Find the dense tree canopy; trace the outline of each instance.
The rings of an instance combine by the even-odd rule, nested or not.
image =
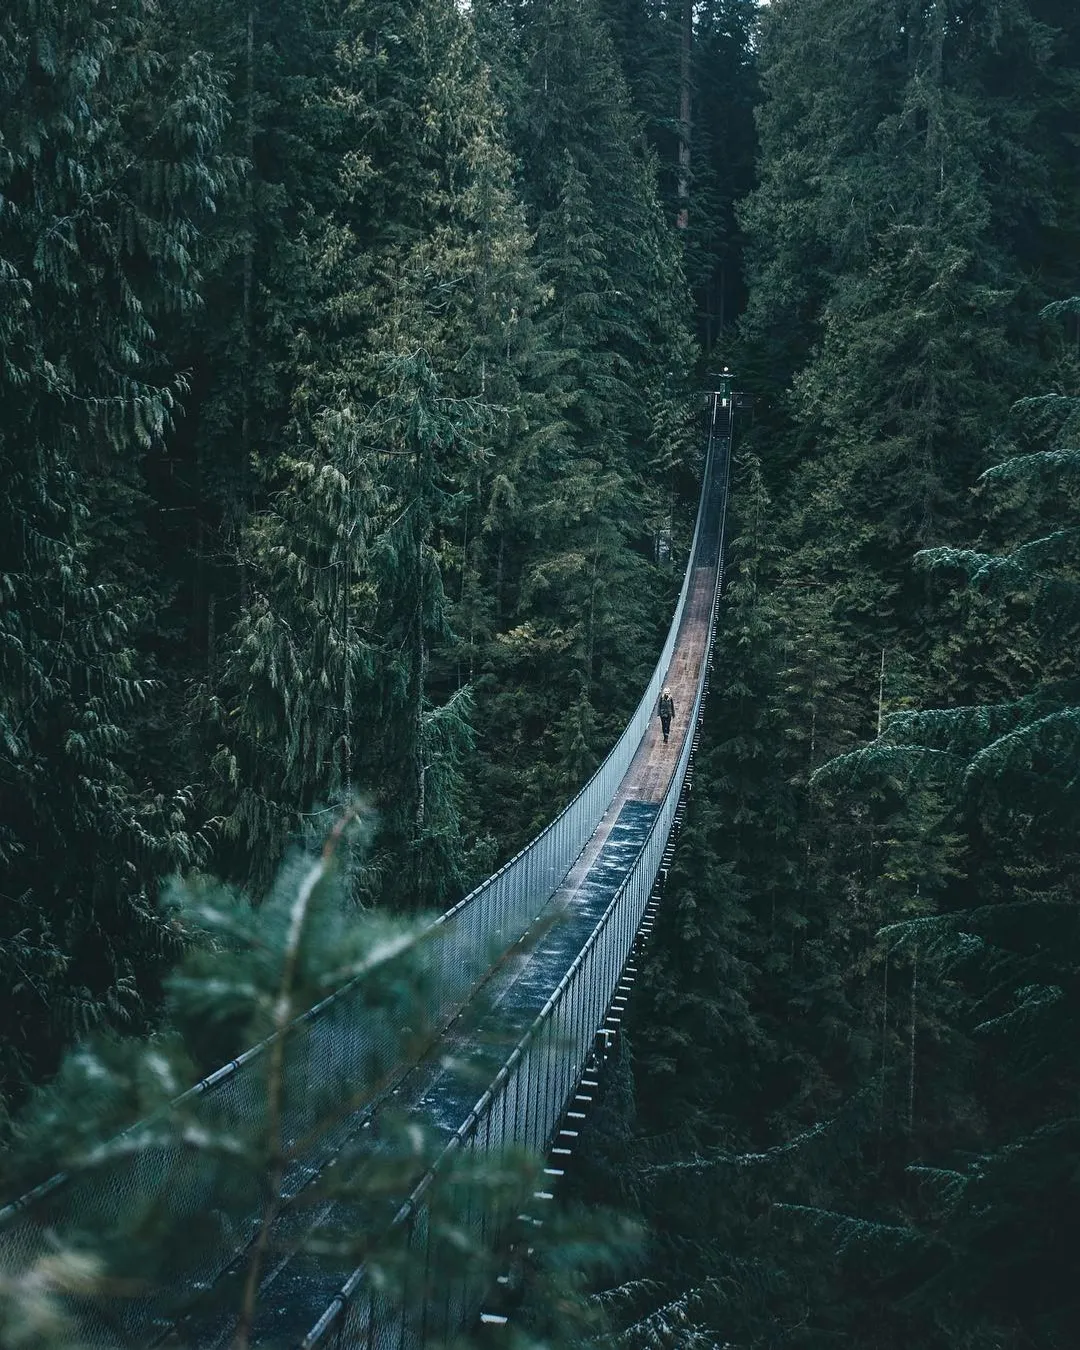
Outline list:
[[[1077,1104],[1077,507],[1080,16],[1071,0],[711,0],[671,7],[648,0],[175,0],[10,0],[0,17],[0,1062],[6,1103],[54,1073],[64,1049],[92,1029],[191,1031],[162,995],[167,967],[202,941],[158,900],[167,874],[215,872],[250,922],[285,850],[360,792],[379,822],[361,865],[342,878],[333,924],[355,903],[411,912],[450,904],[556,812],[612,744],[654,660],[674,590],[698,458],[700,380],[729,361],[756,409],[739,419],[726,593],[696,783],[655,942],[580,1186],[642,1218],[649,1235],[642,1266],[596,1294],[630,1345],[1061,1347],[1075,1340]]]
[[[656,647],[674,579],[653,550],[689,474],[694,351],[680,250],[660,201],[656,165],[600,12],[573,6],[463,10],[452,3],[208,4],[88,4],[8,6],[0,25],[0,284],[3,288],[0,459],[5,520],[0,654],[2,947],[9,1026],[2,1057],[8,1090],[52,1068],[59,1047],[92,1024],[147,1026],[177,938],[156,908],[157,885],[172,869],[209,866],[244,886],[265,887],[286,844],[356,789],[378,809],[382,828],[356,885],[363,898],[409,909],[450,903],[571,795],[611,743]]]

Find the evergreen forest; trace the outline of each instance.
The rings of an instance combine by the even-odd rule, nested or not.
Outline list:
[[[140,1144],[127,1128],[352,978],[395,1046],[424,1040],[424,925],[517,853],[579,790],[619,736],[652,672],[682,579],[703,467],[703,391],[724,365],[754,405],[735,419],[726,573],[692,792],[648,953],[562,1213],[541,1241],[505,1345],[653,1350],[1067,1350],[1080,1338],[1080,565],[1080,8],[1060,0],[307,0],[6,0],[0,13],[0,1204],[62,1168]],[[88,1246],[16,1278],[0,1259],[0,1344],[34,1349],[75,1343],[52,1295],[85,1294],[113,1257]],[[248,1149],[236,1195],[265,1214],[241,1288],[237,1350],[246,1350],[284,1172],[279,1140]],[[384,1207],[434,1141],[398,1123],[348,1203]],[[161,1233],[145,1215],[135,1240],[150,1280],[205,1232]],[[503,1171],[454,1174],[459,1193],[534,1185],[536,1160],[515,1157]],[[447,1268],[492,1258],[463,1239],[451,1209],[433,1222]],[[396,1277],[395,1256],[352,1235],[341,1252]],[[176,1138],[224,1165],[181,1115]]]

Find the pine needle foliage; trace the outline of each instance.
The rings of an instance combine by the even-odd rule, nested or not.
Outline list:
[[[495,650],[494,674],[514,685],[541,676],[539,689],[526,700],[503,701],[499,730],[507,744],[541,744],[544,754],[528,785],[527,802],[539,822],[547,800],[564,791],[583,766],[596,764],[612,743],[656,652],[673,580],[649,563],[655,531],[672,519],[673,466],[688,463],[693,442],[689,374],[696,358],[687,327],[684,271],[659,203],[655,159],[640,143],[640,125],[599,6],[574,6],[555,1],[531,7],[483,5],[477,15],[482,37],[489,34],[493,58],[516,75],[506,123],[519,157],[521,190],[535,231],[539,279],[549,297],[539,323],[556,360],[550,385],[556,419],[522,480],[518,495],[529,532],[520,559],[516,621]],[[625,603],[628,595],[649,595],[648,608]]]
[[[137,738],[156,687],[145,644],[156,592],[142,528],[141,468],[161,446],[184,391],[184,381],[161,356],[161,333],[173,316],[195,305],[200,281],[199,232],[224,189],[226,173],[218,154],[225,116],[224,89],[206,56],[169,49],[150,3],[8,4],[0,20],[0,510],[5,523],[0,549],[0,854],[5,901],[0,930],[6,1036],[0,1070],[9,1090],[53,1067],[58,1048],[77,1026],[138,1024],[154,994],[154,974],[172,942],[151,906],[155,875],[205,857],[188,786],[140,765]],[[133,533],[122,559],[115,549],[126,525]]]
[[[1063,1173],[1075,1160],[1075,1065],[1062,1048],[1075,1041],[1080,934],[1071,879],[1079,808],[1076,765],[1080,712],[1071,666],[1077,638],[1077,558],[1073,530],[1056,530],[998,553],[944,547],[919,554],[919,566],[958,580],[975,601],[985,596],[998,606],[1014,605],[1022,628],[1015,640],[1035,643],[1039,658],[1032,687],[994,703],[893,714],[874,744],[821,770],[857,786],[880,774],[899,774],[905,787],[935,778],[984,870],[968,896],[954,883],[940,888],[944,913],[892,923],[881,934],[890,947],[918,951],[932,967],[965,991],[965,1021],[976,1059],[974,1090],[987,1117],[976,1157],[944,1157],[944,1186],[915,1168],[939,1202],[920,1226],[946,1253],[942,1268],[912,1285],[906,1304],[931,1322],[940,1338],[964,1336],[970,1327],[1012,1329],[1041,1343],[1060,1344],[1075,1314],[1075,1294],[1058,1257],[1072,1227]],[[983,475],[989,493],[1011,492],[1025,505],[1024,520],[1075,512],[1072,451],[1052,448],[1020,455]],[[1075,398],[1058,395],[1055,411],[1060,426],[1075,415]],[[1022,420],[1040,408],[1037,399],[1016,405]]]
[[[659,202],[656,173],[599,14],[564,6],[503,15],[514,34],[502,51],[490,46],[480,6],[338,1],[41,4],[18,1],[0,18],[0,511],[12,524],[0,544],[0,958],[10,1036],[0,1056],[6,1094],[50,1072],[77,1029],[150,1025],[178,939],[155,905],[160,876],[201,865],[261,895],[291,839],[365,786],[380,806],[384,835],[357,880],[366,895],[406,908],[451,902],[548,818],[610,747],[657,648],[676,575],[650,555],[677,516],[674,488],[691,477],[693,361],[682,264]],[[545,112],[540,49],[559,63],[564,92]]]
[[[408,1255],[391,1220],[445,1143],[419,1113],[380,1112],[373,1128],[363,1128],[395,1072],[429,1038],[430,979],[426,927],[356,910],[350,899],[349,860],[370,846],[370,817],[362,811],[342,818],[318,852],[297,852],[260,904],[205,877],[174,882],[168,895],[171,920],[190,948],[169,982],[169,1027],[147,1042],[89,1039],[68,1056],[55,1083],[39,1091],[15,1126],[16,1147],[6,1163],[5,1190],[10,1195],[59,1167],[67,1176],[54,1198],[54,1239],[22,1269],[7,1268],[0,1286],[0,1320],[7,1343],[48,1347],[107,1335],[141,1338],[179,1318],[180,1338],[227,1330],[238,1347],[265,1333],[267,1314],[280,1315],[277,1286],[263,1281],[284,1261],[300,1256],[330,1279],[365,1264],[368,1279],[394,1297],[410,1279],[410,1315],[468,1267],[473,1277],[495,1259],[472,1234],[465,1217],[477,1204],[508,1206],[533,1179],[532,1164],[514,1157],[444,1168],[429,1204],[430,1259]],[[346,987],[349,1017],[363,1025],[365,1050],[333,1066],[323,1024],[304,1020],[304,1012]],[[185,1091],[205,1066],[253,1045],[259,1048],[220,1090]],[[18,1239],[23,1214],[4,1211],[5,1240]]]

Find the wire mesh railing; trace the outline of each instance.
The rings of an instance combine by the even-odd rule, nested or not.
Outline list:
[[[712,568],[707,639],[700,666],[693,709],[675,769],[645,841],[628,874],[552,994],[440,1156],[394,1219],[401,1243],[409,1249],[408,1270],[421,1271],[430,1268],[432,1232],[430,1205],[439,1177],[452,1158],[463,1153],[494,1158],[512,1147],[545,1154],[584,1069],[600,1026],[627,961],[658,874],[685,779],[706,690],[716,606],[722,579],[730,446],[725,443],[715,478],[710,474],[712,443],[687,578]],[[432,1300],[429,1289],[407,1289],[395,1295],[366,1283],[364,1266],[351,1274],[302,1342],[301,1350],[367,1346],[368,1350],[399,1350],[449,1339],[477,1314],[486,1290],[486,1277],[462,1272]],[[505,1237],[508,1216],[477,1205],[460,1219],[473,1237],[496,1249]],[[667,651],[649,687],[659,689],[672,653]]]
[[[499,958],[525,934],[590,839],[627,770],[648,725],[681,626],[696,558],[700,552],[710,477],[707,467],[690,556],[665,645],[641,701],[608,757],[565,810],[523,850],[433,924],[429,932],[429,1023],[434,1030],[446,1025],[463,1006]],[[115,1147],[111,1164],[55,1177],[0,1211],[0,1271],[23,1272],[53,1247],[57,1234],[67,1241],[108,1231],[122,1210],[167,1195],[170,1221],[182,1225],[214,1213],[222,1178],[176,1129],[157,1131],[153,1120],[134,1126],[125,1136],[130,1147]],[[356,1113],[338,1112],[333,1127],[308,1140],[336,1091],[346,1103],[356,1082],[391,1082],[409,1067],[399,1062],[400,1029],[387,1014],[364,1004],[363,979],[358,977],[308,1011],[285,1029],[281,1136],[292,1146],[292,1160],[282,1186],[286,1194],[300,1189],[357,1129]],[[264,1108],[265,1056],[277,1038],[271,1036],[193,1087],[174,1104],[198,1128],[244,1137],[256,1135]],[[186,1287],[205,1288],[221,1275],[257,1227],[258,1196],[252,1196],[250,1231],[226,1226],[209,1238],[204,1223],[199,1248],[187,1251],[181,1274]],[[123,1299],[110,1314],[114,1324],[101,1332],[139,1343],[151,1341],[169,1324],[171,1297]],[[532,1102],[523,1118],[529,1142],[536,1142],[544,1108]]]

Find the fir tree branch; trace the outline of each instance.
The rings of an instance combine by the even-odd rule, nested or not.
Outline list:
[[[272,1229],[281,1207],[281,1188],[286,1162],[284,1141],[281,1135],[284,1082],[285,1033],[293,1015],[293,994],[300,948],[313,895],[330,870],[346,827],[358,812],[354,805],[340,819],[327,839],[318,860],[310,865],[300,883],[291,909],[283,959],[282,976],[274,1012],[274,1039],[268,1059],[266,1121],[269,1150],[266,1183],[267,1190],[259,1231],[252,1247],[243,1291],[240,1314],[232,1342],[233,1350],[247,1350],[254,1319],[259,1285]]]

